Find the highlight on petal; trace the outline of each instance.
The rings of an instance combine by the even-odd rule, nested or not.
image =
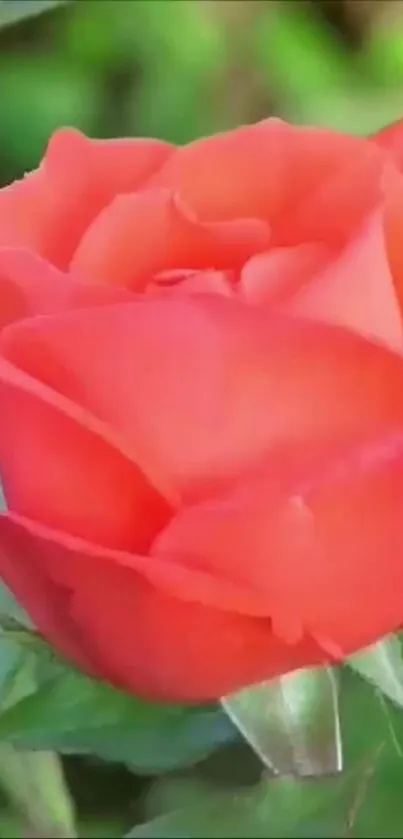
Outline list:
[[[71,268],[82,282],[95,282],[125,286],[134,290],[143,290],[154,275],[164,271],[178,269],[237,269],[254,253],[268,247],[269,231],[267,225],[260,221],[251,219],[241,219],[228,222],[201,224],[191,215],[178,197],[166,190],[149,190],[117,198],[98,217],[89,228],[82,240],[73,260]]]
[[[171,152],[171,146],[156,140],[138,139],[102,141],[90,140],[75,129],[59,129],[51,139],[40,167],[22,179],[0,190],[0,246],[32,249],[61,268],[66,268],[83,233],[90,222],[115,195],[124,192],[130,192],[143,186],[152,173],[165,161]]]
[[[338,257],[331,262],[324,271],[320,272],[309,282],[303,285],[285,304],[286,310],[297,315],[348,328],[370,339],[377,340],[399,353],[403,353],[403,321],[388,260],[385,238],[383,211],[381,207],[367,219],[358,234],[353,236],[350,242]]]
[[[66,648],[72,636],[79,638],[83,650],[99,675],[110,680],[117,686],[149,698],[183,701],[201,701],[214,699],[248,684],[303,666],[320,662],[324,658],[315,642],[306,640],[290,648],[272,635],[269,621],[234,614],[167,596],[144,580],[128,563],[125,567],[118,552],[106,551],[16,516],[2,516],[0,520],[0,574],[26,605],[35,624],[61,651],[77,660],[75,652]],[[56,630],[50,614],[60,592],[69,593],[68,608],[62,613]],[[30,577],[36,579],[36,585],[30,588]],[[42,571],[39,579],[35,576],[38,568]]]
[[[204,495],[246,470],[260,468],[264,458],[279,450],[291,458],[296,447],[308,456],[313,440],[317,446],[339,445],[364,440],[373,435],[401,427],[403,416],[403,362],[400,356],[345,329],[265,311],[218,295],[199,294],[173,298],[143,297],[131,303],[23,321],[3,331],[1,351],[9,361],[78,405],[112,429],[126,451],[164,495],[177,499],[177,493]]]
[[[93,284],[89,286],[75,282],[73,277],[60,271],[33,251],[22,249],[0,248],[0,328],[24,317],[61,312],[76,308],[84,308],[121,302],[132,299],[129,290]]]
[[[3,488],[9,509],[72,534],[95,540],[102,544],[120,548],[144,550],[167,518],[170,511],[168,505],[150,485],[138,467],[106,440],[95,433],[90,423],[69,416],[62,401],[56,395],[51,405],[43,387],[37,385],[35,390],[24,389],[17,371],[3,362],[0,366],[0,395],[2,408],[0,418],[0,462]]]

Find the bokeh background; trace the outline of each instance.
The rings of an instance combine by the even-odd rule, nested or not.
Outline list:
[[[365,135],[403,114],[403,3],[398,0],[210,0],[68,0],[47,13],[4,27],[0,32],[0,183],[6,183],[37,165],[50,133],[59,125],[73,125],[94,136],[151,135],[182,143],[198,136],[275,114],[291,121],[321,124]],[[199,821],[200,833],[189,833],[186,824],[162,820],[160,827],[137,836],[273,836],[280,835],[359,837],[403,836],[403,713],[383,704],[371,690],[351,675],[347,679],[342,715],[345,729],[348,768],[344,785],[327,781],[306,791],[309,813],[294,832],[284,832],[284,807],[274,796],[258,819],[242,820],[235,795],[219,806],[213,819],[206,823],[202,780],[221,792],[250,784],[259,774],[259,765],[245,747],[236,744],[213,756],[186,776],[163,778],[141,777],[123,767],[74,758],[66,760],[66,773],[79,809],[81,836],[121,836],[130,825],[189,801],[194,823]],[[17,825],[0,800],[0,836],[17,836]],[[8,6],[21,7],[27,0],[16,0]]]

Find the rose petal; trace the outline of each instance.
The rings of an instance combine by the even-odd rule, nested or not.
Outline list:
[[[198,140],[178,149],[152,179],[152,184],[176,190],[202,219],[214,221],[247,216],[261,218],[274,223],[278,214],[293,206],[309,191],[337,168],[346,165],[352,155],[359,155],[366,144],[365,140],[324,129],[295,127],[277,119],[269,119],[259,123]]]
[[[388,169],[399,179],[399,174],[383,151],[373,143],[361,140],[359,144],[352,148],[350,153],[337,160],[333,168],[309,190],[305,190],[300,200],[289,206],[285,212],[277,217],[273,230],[272,245],[281,246],[298,244],[311,241],[323,242],[335,250],[342,248],[351,238],[355,230],[359,229],[369,214],[377,208],[384,198],[384,176]]]
[[[12,248],[0,248],[0,328],[16,320],[38,314],[47,314],[100,305],[116,303],[131,299],[130,293],[127,289],[97,285],[88,286],[78,283],[70,276],[60,271],[32,251]]]
[[[175,269],[238,268],[255,252],[266,248],[269,240],[268,226],[257,220],[241,220],[204,225],[189,215],[185,207],[169,191],[163,190],[150,191],[119,197],[100,214],[84,236],[72,262],[72,269],[83,282],[95,282],[125,286],[134,290],[142,290],[153,275],[163,271]]]
[[[142,186],[150,176],[167,158],[171,151],[171,146],[156,140],[136,139],[101,141],[90,140],[74,129],[61,129],[55,133],[51,139],[40,168],[0,191],[0,246],[31,248],[62,268],[67,266],[77,244],[88,224],[115,195],[124,192],[130,192]]]
[[[143,580],[135,570],[119,563],[119,554],[103,551],[17,517],[3,516],[0,521],[0,573],[27,607],[36,625],[64,654],[79,659],[71,644],[71,636],[79,638],[82,650],[100,675],[114,682],[117,686],[149,698],[182,701],[200,701],[214,699],[247,684],[320,661],[323,657],[315,643],[306,640],[290,648],[272,636],[269,622],[233,614],[168,597]],[[68,610],[59,615],[59,626],[55,627],[52,616],[61,591],[69,591]],[[30,578],[36,578],[31,588]]]
[[[376,144],[390,153],[399,169],[403,170],[403,120],[399,120],[389,125],[372,136],[371,139]]]
[[[143,298],[137,302],[21,322],[3,331],[2,351],[10,361],[82,407],[111,428],[124,442],[124,447],[166,497],[175,497],[178,486],[184,494],[211,492],[219,483],[233,478],[240,470],[256,468],[275,446],[289,449],[314,442],[325,445],[364,439],[368,435],[401,426],[403,415],[403,362],[398,355],[342,329],[279,315],[269,316],[265,311],[216,295],[205,295],[176,298]]]
[[[172,556],[185,567],[214,575],[250,592],[250,603],[254,592],[256,607],[260,604],[260,614],[271,615],[274,630],[282,640],[292,643],[309,634],[330,650],[346,655],[397,629],[403,619],[403,535],[401,525],[403,510],[403,433],[400,437],[380,441],[323,461],[317,469],[308,468],[303,479],[291,479],[287,488],[277,481],[277,473],[268,468],[266,476],[242,485],[230,494],[178,512],[155,542],[151,552],[167,564]]]
[[[298,290],[285,305],[287,311],[300,316],[317,319],[323,322],[347,327],[364,336],[380,341],[401,354],[403,350],[403,325],[385,246],[384,221],[382,210],[378,210],[367,219],[357,236],[353,236],[351,241],[338,257],[313,279]]]
[[[277,303],[286,300],[327,264],[331,256],[331,251],[322,244],[311,242],[294,247],[275,248],[270,251],[252,257],[243,268],[241,274],[240,289],[243,297],[250,303],[257,304]]]
[[[80,422],[67,414],[62,401],[56,397],[51,405],[40,385],[30,392],[22,387],[18,372],[3,363],[0,367],[0,396],[2,408],[0,419],[0,462],[3,487],[9,508],[51,526],[110,546],[129,549],[144,550],[169,514],[168,506],[150,485],[138,468],[84,422]]]

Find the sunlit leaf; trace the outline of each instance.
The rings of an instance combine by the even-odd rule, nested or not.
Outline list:
[[[349,666],[399,706],[403,706],[403,660],[401,643],[397,636],[390,635],[363,651],[350,657],[348,661]]]
[[[303,776],[322,775],[340,771],[342,767],[342,758],[336,682],[333,672],[328,668],[300,671],[244,690],[222,699],[222,705],[232,720],[266,765],[276,774],[294,774]]]

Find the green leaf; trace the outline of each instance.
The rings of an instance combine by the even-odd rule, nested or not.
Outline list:
[[[292,774],[306,776],[330,774],[342,770],[342,758],[336,680],[330,668],[319,668],[314,670],[300,671],[241,691],[222,700],[222,705],[232,720],[266,765],[276,774]]]
[[[18,751],[11,746],[1,744],[0,749],[0,785],[15,809],[21,825],[24,829],[24,835],[32,836],[69,838],[75,836],[74,813],[72,802],[64,781],[61,765],[57,756],[49,752],[26,753]]]
[[[390,635],[363,651],[350,657],[347,662],[350,667],[386,696],[399,706],[403,706],[403,663],[401,643],[397,636]]]
[[[108,760],[126,762],[138,772],[160,773],[198,762],[221,744],[231,741],[236,735],[235,730],[223,713],[216,706],[188,707],[144,702],[100,682],[96,682],[72,669],[60,666],[60,673],[47,681],[36,691],[15,704],[0,715],[0,740],[24,749],[55,750],[68,753],[85,753],[97,755]]]
[[[273,837],[296,836],[303,826],[314,824],[318,813],[339,798],[345,779],[338,778],[331,781],[306,780],[303,784],[300,780],[287,778],[269,780],[265,778],[251,790],[238,790],[231,792],[221,792],[211,787],[195,782],[191,784],[180,781],[173,785],[164,781],[166,802],[171,802],[171,812],[160,814],[146,822],[133,828],[127,836],[133,839],[191,839],[225,837],[229,839],[240,839],[247,836],[251,839],[269,839]]]
[[[27,18],[49,11],[60,5],[74,2],[74,0],[0,0],[0,27],[20,22]]]
[[[0,705],[1,709],[25,695],[32,687],[32,671],[33,663],[31,657],[26,655],[17,641],[16,635],[5,630],[5,625],[9,626],[16,621],[19,627],[28,625],[28,618],[5,586],[0,582]]]

